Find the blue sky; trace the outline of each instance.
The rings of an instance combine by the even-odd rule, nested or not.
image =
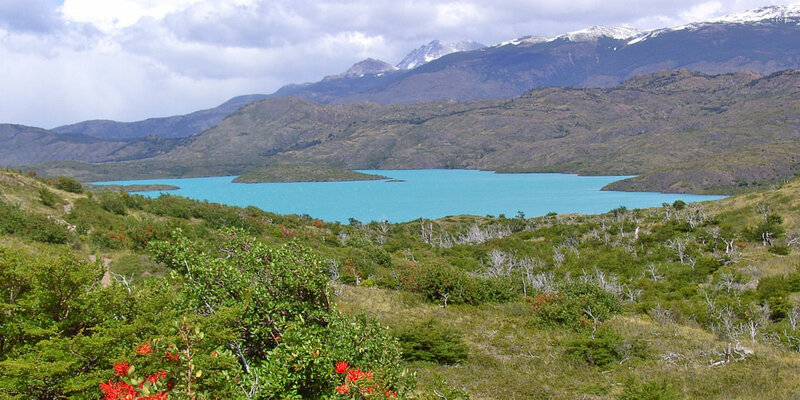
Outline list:
[[[284,84],[314,81],[345,70],[354,63],[370,56],[395,64],[409,51],[434,39],[451,40],[470,39],[489,45],[527,35],[549,36],[598,25],[656,28],[703,20],[766,5],[762,0],[710,1],[684,0],[598,1],[590,0],[556,1],[534,0],[448,0],[437,2],[403,0],[0,0],[0,122],[38,126],[47,128],[88,119],[134,120],[189,112],[218,105],[233,96],[250,93],[271,93]],[[769,4],[789,4],[793,1],[773,1]]]

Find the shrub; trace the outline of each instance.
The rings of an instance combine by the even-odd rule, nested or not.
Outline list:
[[[456,304],[460,303],[473,304],[480,304],[488,302],[507,302],[513,298],[513,288],[510,282],[504,279],[488,278],[471,275],[462,270],[448,265],[415,264],[406,269],[404,276],[404,286],[410,290],[420,292],[433,301],[443,301],[446,297],[447,303]]]
[[[396,328],[393,335],[399,339],[403,359],[410,361],[423,361],[444,364],[455,364],[467,358],[468,348],[463,342],[460,333],[443,325],[438,320],[430,319],[421,323],[412,323]]]
[[[36,214],[31,214],[22,209],[18,206],[13,206],[6,203],[0,202],[0,232],[10,234],[14,234],[24,236],[39,242],[54,243],[64,243],[68,240],[70,233],[67,228],[44,216]]]
[[[634,379],[625,381],[622,393],[619,398],[621,400],[676,400],[679,398],[666,379],[662,380],[647,382],[642,383]]]
[[[775,244],[771,246],[770,246],[768,250],[771,253],[784,256],[790,254],[791,250],[790,246],[789,246],[785,244]]]
[[[109,191],[102,191],[97,197],[97,201],[101,206],[105,210],[118,215],[125,215],[127,210],[126,202],[120,193]]]
[[[45,188],[40,188],[38,192],[39,192],[39,197],[42,204],[48,207],[54,207],[58,201],[58,197],[51,191]]]
[[[581,361],[593,366],[603,366],[621,361],[621,360],[642,355],[644,348],[641,344],[632,341],[626,340],[618,333],[604,326],[594,330],[580,333],[578,337],[568,342],[565,347],[567,354],[573,358]]]
[[[612,316],[620,311],[620,305],[618,299],[613,295],[591,284],[580,282],[568,282],[558,286],[558,293],[543,293],[533,299],[532,310],[537,321],[544,324],[562,325],[577,329],[585,326],[589,323],[602,322],[607,320]]]
[[[51,185],[58,189],[73,193],[83,193],[83,185],[75,179],[71,177],[60,176],[50,181]]]

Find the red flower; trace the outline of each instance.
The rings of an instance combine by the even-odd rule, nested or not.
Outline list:
[[[357,368],[354,370],[348,370],[347,380],[350,382],[355,382],[359,380],[366,379],[372,380],[372,371],[364,372]]]
[[[385,393],[386,397],[389,398],[395,398],[397,397],[397,393],[395,392],[391,392],[388,390],[386,390]]]
[[[366,387],[361,389],[362,393],[366,394],[370,394],[374,392],[374,389],[370,387]]]
[[[100,384],[100,388],[104,393],[104,400],[124,400],[135,399],[137,395],[133,386],[123,382],[116,382],[108,381],[108,382]]]
[[[176,361],[180,357],[180,353],[177,353],[173,354],[169,351],[165,351],[165,359],[167,359],[169,361]]]
[[[130,365],[128,362],[122,361],[124,362],[116,363],[113,365],[114,371],[115,376],[127,376],[130,369]]]
[[[168,400],[168,394],[165,392],[158,394],[140,398],[142,400]]]
[[[159,379],[163,379],[167,377],[167,372],[165,371],[159,371],[157,372],[149,375],[146,379],[146,380],[151,382],[152,383],[156,383]]]
[[[348,363],[344,361],[340,361],[342,362],[337,362],[335,365],[335,373],[340,374],[345,374],[347,371],[349,367]]]
[[[342,385],[338,386],[334,389],[335,391],[336,392],[340,394],[348,394],[349,392],[349,386],[348,388],[347,384],[343,383]]]
[[[146,354],[151,354],[152,352],[151,344],[149,341],[144,343],[137,347],[136,352],[143,355]]]

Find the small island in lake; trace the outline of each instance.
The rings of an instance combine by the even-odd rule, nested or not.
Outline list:
[[[387,177],[378,175],[362,173],[342,168],[329,167],[309,165],[275,165],[256,169],[236,177],[232,182],[241,183],[293,182],[326,182],[349,181],[381,180],[388,179]]]
[[[181,188],[177,186],[164,184],[143,184],[121,185],[117,185],[113,184],[109,185],[101,185],[85,184],[84,186],[91,192],[113,191],[116,192],[148,192],[159,191],[157,192],[176,190]]]

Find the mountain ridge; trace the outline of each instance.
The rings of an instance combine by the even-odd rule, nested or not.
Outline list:
[[[409,70],[399,69],[393,72],[387,67],[376,73],[362,73],[331,75],[318,82],[286,85],[269,95],[253,95],[234,98],[218,107],[189,114],[127,123],[112,121],[86,121],[53,129],[57,133],[79,133],[108,139],[125,140],[152,134],[169,138],[191,136],[216,125],[226,116],[250,101],[268,97],[295,96],[319,102],[336,104],[371,101],[387,104],[401,104],[448,99],[463,100],[486,97],[515,97],[535,87],[560,86],[589,87],[612,87],[633,76],[665,69],[686,68],[712,74],[751,70],[766,74],[784,69],[800,67],[800,51],[791,44],[800,42],[800,3],[788,6],[769,6],[681,26],[644,31],[628,27],[608,27],[596,26],[550,37],[522,37],[475,51],[463,51],[447,54]],[[433,41],[410,52],[406,57],[437,42],[441,45],[446,42]]]
[[[766,76],[743,72],[711,76],[686,70],[668,70],[637,77],[613,88],[542,88],[532,90],[515,99],[483,99],[460,102],[446,101],[406,105],[384,105],[373,103],[327,105],[296,98],[265,99],[245,106],[212,129],[187,139],[168,153],[143,160],[97,165],[53,164],[35,166],[38,171],[49,175],[66,173],[85,179],[124,179],[237,174],[250,166],[282,164],[308,164],[351,169],[457,168],[493,170],[503,172],[564,172],[595,175],[640,175],[634,179],[615,184],[615,189],[705,193],[734,191],[739,186],[788,178],[800,171],[800,70],[789,70]]]

